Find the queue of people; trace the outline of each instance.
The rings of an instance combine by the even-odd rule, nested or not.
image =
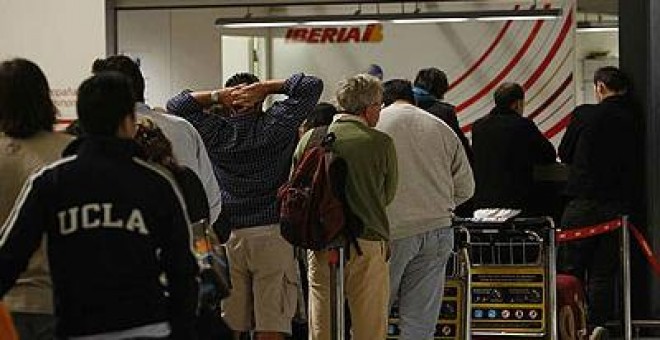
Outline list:
[[[403,79],[382,80],[364,73],[348,77],[337,86],[336,104],[318,103],[323,91],[322,79],[300,73],[284,79],[262,80],[249,73],[237,73],[218,89],[184,90],[167,101],[166,110],[153,109],[144,102],[144,77],[136,63],[124,55],[95,60],[91,76],[78,88],[76,138],[52,131],[57,114],[46,79],[37,65],[22,58],[0,63],[0,184],[0,294],[22,339],[210,339],[199,323],[200,272],[190,225],[202,221],[210,224],[226,249],[231,291],[214,317],[231,331],[223,338],[269,340],[285,339],[293,334],[292,321],[301,308],[301,282],[307,282],[308,339],[329,340],[332,321],[327,250],[313,250],[302,256],[281,236],[277,192],[304,153],[314,129],[325,124],[335,137],[332,151],[346,162],[345,200],[364,230],[348,251],[343,278],[353,340],[386,339],[389,311],[398,309],[401,340],[433,339],[444,288],[444,271],[454,243],[451,227],[457,208],[516,208],[530,215],[544,214],[532,190],[534,166],[556,163],[557,152],[532,121],[524,116],[525,93],[518,83],[502,83],[493,94],[495,108],[473,125],[472,146],[460,128],[454,107],[443,101],[449,85],[445,73],[436,68],[420,69],[413,82]],[[637,128],[625,98],[629,87],[625,77],[616,67],[597,70],[594,82],[600,104],[577,107],[559,149],[559,157],[570,169],[567,190],[570,200],[561,222],[568,227],[601,222],[631,209]],[[559,269],[587,281],[590,326],[595,336],[602,336],[613,289],[607,282],[617,262],[602,263],[595,254],[615,254],[617,240],[605,235],[560,248]],[[277,94],[287,96],[264,109],[265,98]]]

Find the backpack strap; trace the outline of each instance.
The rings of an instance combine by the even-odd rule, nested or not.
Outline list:
[[[304,151],[306,151],[313,147],[321,145],[327,134],[328,128],[327,124],[326,126],[321,126],[313,129]]]
[[[305,148],[306,151],[315,146],[324,146],[329,147],[335,141],[336,137],[333,133],[328,133],[329,125],[325,125],[313,129],[310,137]],[[342,181],[343,182],[334,184],[339,186],[334,188],[338,196],[345,206],[345,215],[347,218],[346,224],[358,223],[362,223],[361,222],[348,207],[348,203],[345,196],[345,191],[343,187],[346,183]],[[359,256],[363,255],[362,250],[358,243],[357,236],[351,227],[344,227],[345,247],[346,251],[345,256],[350,257],[350,246],[353,245],[356,251]],[[345,180],[345,178],[347,169],[343,168],[344,173],[339,176]]]

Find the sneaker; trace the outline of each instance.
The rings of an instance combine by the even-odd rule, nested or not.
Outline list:
[[[595,327],[592,331],[589,337],[589,340],[605,340],[609,338],[608,335],[608,330],[603,327]]]

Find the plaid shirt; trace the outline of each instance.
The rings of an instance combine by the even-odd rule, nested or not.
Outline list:
[[[276,193],[279,187],[288,177],[291,165],[291,158],[297,142],[298,127],[312,110],[319,100],[323,87],[322,81],[318,78],[296,74],[285,81],[282,91],[289,98],[274,103],[263,115],[248,115],[225,117],[205,113],[202,106],[190,95],[191,91],[185,91],[168,100],[167,107],[169,112],[187,119],[199,132],[206,146],[220,186],[222,196],[223,214],[232,229],[237,229],[271,224],[279,222]]]

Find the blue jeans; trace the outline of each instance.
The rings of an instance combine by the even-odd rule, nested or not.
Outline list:
[[[417,235],[392,241],[391,245],[390,274],[390,311],[394,303],[398,303],[399,313],[400,340],[422,340],[433,339],[437,321],[439,316],[445,281],[445,270],[453,245],[453,231],[448,226]]]
[[[12,312],[11,315],[16,329],[21,340],[52,340],[55,336],[55,318],[53,315],[32,313]]]

